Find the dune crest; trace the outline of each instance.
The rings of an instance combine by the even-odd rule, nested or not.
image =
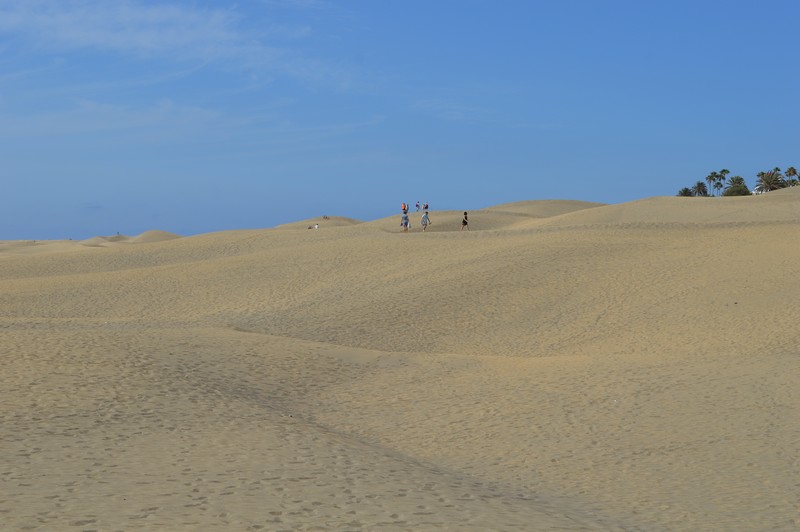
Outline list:
[[[181,238],[179,235],[165,231],[157,230],[149,230],[131,239],[130,242],[135,243],[149,243],[166,241]]]
[[[547,218],[571,212],[579,211],[604,206],[607,204],[590,202],[570,200],[530,200],[497,205],[483,210],[488,211],[495,211],[522,214],[535,218]]]
[[[733,197],[654,197],[617,205],[609,205],[564,214],[556,218],[543,222],[544,226],[590,225],[601,224],[711,224],[731,223],[736,224],[786,222],[795,222],[800,220],[800,186],[760,195]]]
[[[79,244],[88,247],[103,247],[107,246],[111,244],[127,241],[128,237],[118,236],[114,237],[97,236],[87,239],[83,240],[79,242]]]
[[[363,223],[359,220],[351,218],[338,216],[321,216],[299,221],[276,226],[274,229],[282,230],[307,229],[318,224],[320,228],[331,227],[346,227]]]

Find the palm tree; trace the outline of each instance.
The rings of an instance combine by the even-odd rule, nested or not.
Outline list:
[[[719,179],[719,174],[715,171],[714,171],[707,175],[705,179],[708,184],[708,189],[713,189],[715,185],[715,183],[717,183]]]
[[[715,195],[719,196],[725,184],[726,176],[731,172],[727,169],[723,169],[718,172],[716,171],[711,172],[705,179],[708,184],[708,190],[713,190]]]
[[[727,188],[729,188],[733,186],[746,185],[745,180],[743,177],[736,175],[738,176],[732,176],[732,177],[728,179],[728,183],[726,187]]]
[[[786,169],[785,174],[786,179],[787,177],[787,182],[788,186],[797,186],[800,182],[798,179],[798,171],[793,167],[791,166]]]
[[[724,196],[739,196],[750,195],[751,193],[747,186],[743,177],[737,175],[732,177],[728,179],[728,182],[723,193]]]
[[[708,189],[705,183],[698,181],[692,188],[691,190],[694,196],[698,196],[707,197],[708,195]]]
[[[718,195],[720,194],[724,186],[725,181],[727,177],[727,175],[731,172],[727,169],[723,169],[718,172],[718,176],[717,180],[714,184],[714,188]]]
[[[769,191],[784,188],[787,186],[786,180],[781,172],[780,168],[776,167],[774,169],[766,172],[759,172],[757,175],[757,181],[754,190],[758,193],[765,193]]]
[[[684,187],[679,190],[677,196],[682,197],[690,197],[694,196],[693,190],[687,187]]]

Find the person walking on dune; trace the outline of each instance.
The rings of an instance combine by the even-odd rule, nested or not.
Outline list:
[[[431,224],[429,214],[426,210],[422,215],[421,220],[421,224],[423,232],[425,232],[428,225]]]
[[[409,219],[408,214],[406,210],[404,210],[403,213],[401,220],[401,225],[403,229],[403,232],[408,232],[409,224]]]
[[[461,224],[461,230],[462,232],[465,228],[469,231],[468,213],[465,211],[463,215],[463,218]]]

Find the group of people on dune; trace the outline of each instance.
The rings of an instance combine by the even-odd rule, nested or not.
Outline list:
[[[409,204],[403,202],[401,205],[402,214],[401,219],[401,225],[403,232],[408,232],[411,226],[408,212],[409,210]],[[426,232],[428,226],[432,224],[428,210],[430,205],[426,202],[422,206],[423,212],[420,222],[423,232]],[[468,214],[465,210],[461,223],[461,232],[465,229],[469,230]],[[416,204],[416,211],[419,212],[420,208],[420,204],[419,200]]]

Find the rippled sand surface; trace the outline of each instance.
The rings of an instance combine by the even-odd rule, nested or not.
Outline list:
[[[0,241],[0,519],[5,529],[53,530],[790,530],[800,527],[799,394],[800,250],[800,191],[790,189],[746,198],[653,198],[616,206],[558,200],[521,202],[470,212],[470,232],[460,232],[460,212],[431,211],[432,226],[423,234],[413,212],[411,233],[401,234],[398,216],[370,222],[335,217],[306,220],[272,229],[235,231],[183,237],[160,231],[76,241]]]

